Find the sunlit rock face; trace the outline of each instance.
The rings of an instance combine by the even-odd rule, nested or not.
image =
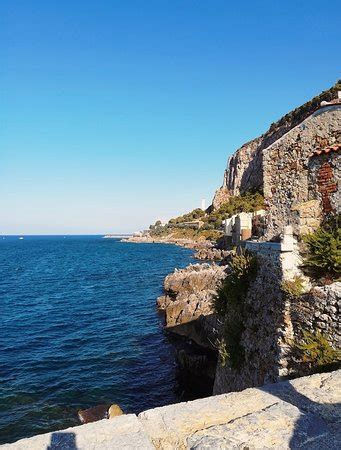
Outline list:
[[[213,264],[195,264],[174,272],[166,277],[164,284],[165,295],[161,297],[157,300],[158,308],[165,312],[165,322],[167,328],[191,322],[203,315],[208,315],[212,313],[212,300],[222,282],[226,275],[224,267]]]

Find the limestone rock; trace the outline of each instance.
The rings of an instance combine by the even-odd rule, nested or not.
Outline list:
[[[318,374],[291,381],[267,385],[260,389],[251,388],[238,393],[231,393],[146,411],[140,414],[139,418],[156,448],[164,450],[169,449],[221,449],[270,448],[335,449],[340,448],[341,442],[340,430],[341,412],[340,404],[341,398],[341,370],[332,373]]]
[[[114,405],[111,405],[108,411],[109,420],[117,416],[123,415],[124,413],[120,407],[120,406],[116,404],[112,404]]]
[[[213,208],[215,209],[219,209],[220,206],[228,201],[231,196],[231,194],[227,188],[223,186],[216,190],[212,203]]]
[[[204,248],[197,250],[198,251],[194,254],[194,258],[201,260],[205,260],[218,261],[228,257],[230,253],[228,250],[222,250],[215,248]]]
[[[133,414],[130,414],[117,417],[111,420],[102,420],[76,427],[69,428],[64,430],[38,435],[31,438],[19,440],[15,443],[2,445],[1,450],[77,450],[137,450],[141,449],[146,450],[151,450],[155,449],[137,417]]]
[[[208,315],[212,313],[212,308],[211,301],[222,281],[226,275],[224,267],[219,266],[215,264],[195,264],[181,270],[177,270],[173,273],[167,276],[164,282],[165,295],[159,298],[157,302],[159,309],[165,311],[165,320],[167,328],[172,327],[196,320],[202,315]]]

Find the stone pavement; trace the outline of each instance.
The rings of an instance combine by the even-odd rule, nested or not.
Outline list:
[[[0,445],[0,450],[56,450],[125,449],[129,450],[158,449],[266,449],[270,448],[283,449],[341,449],[341,369],[334,372],[314,375],[293,380],[246,390],[148,410],[137,415],[131,414],[80,426],[21,440],[13,444]]]

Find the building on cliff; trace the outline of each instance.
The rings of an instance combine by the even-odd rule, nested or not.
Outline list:
[[[318,226],[322,217],[327,213],[340,211],[339,184],[340,180],[341,120],[341,82],[337,85],[288,114],[275,124],[263,135],[245,144],[229,158],[222,186],[216,191],[212,204],[212,208],[217,208],[231,197],[252,190],[263,191],[267,208],[265,239],[274,239],[281,233],[286,225],[291,224],[296,236],[313,230]]]
[[[322,107],[266,149],[263,153],[263,185],[264,195],[267,207],[267,225],[266,238],[272,238],[281,233],[287,224],[293,224],[295,235],[305,234],[312,231],[318,227],[322,217],[332,212],[335,213],[340,210],[340,199],[338,187],[341,177],[340,153],[341,149],[341,103]]]

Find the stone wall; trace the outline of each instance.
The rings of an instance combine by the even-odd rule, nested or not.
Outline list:
[[[213,393],[217,394],[225,392],[238,391],[249,387],[262,385],[266,383],[279,381],[280,360],[281,356],[279,343],[285,332],[285,300],[281,291],[282,274],[279,261],[274,257],[280,253],[275,253],[273,258],[263,254],[258,254],[258,271],[256,279],[251,283],[246,297],[242,320],[244,329],[241,339],[241,344],[244,349],[244,362],[240,368],[232,368],[228,362],[224,365],[221,360],[218,362]]]
[[[336,282],[329,285],[313,287],[308,293],[297,299],[293,299],[291,307],[291,319],[293,326],[293,331],[296,338],[300,338],[302,328],[315,333],[320,332],[326,336],[331,345],[335,348],[339,348],[341,341],[341,326],[340,317],[341,295],[341,282]]]
[[[263,151],[295,127],[306,119],[319,108],[321,101],[329,101],[337,97],[337,89],[341,87],[341,84],[336,84],[335,86],[315,97],[308,102],[292,111],[287,114],[278,121],[272,124],[267,132],[255,139],[245,144],[235,152],[228,160],[226,169],[224,173],[224,179],[223,186],[217,190],[212,203],[215,208],[219,207],[223,202],[227,201],[230,195],[238,195],[249,190],[263,190]]]
[[[257,276],[248,289],[241,318],[243,327],[240,343],[244,353],[242,364],[238,368],[232,367],[228,360],[224,366],[223,359],[219,359],[217,367],[214,388],[215,394],[240,390],[246,388],[280,380],[283,376],[307,374],[310,369],[304,361],[295,359],[292,344],[301,340],[304,330],[315,334],[320,331],[328,341],[330,345],[336,349],[340,349],[340,328],[339,309],[341,301],[341,283],[337,282],[330,285],[312,288],[308,281],[304,282],[307,293],[297,298],[284,294],[281,283],[285,280],[291,280],[300,274],[299,266],[300,261],[294,241],[289,242],[289,236],[280,243],[251,243],[247,248],[257,254],[258,266]]]
[[[267,207],[267,226],[266,239],[274,238],[280,234],[287,223],[294,224],[294,233],[298,235],[317,226],[322,216],[317,212],[322,199],[322,207],[326,213],[336,209],[337,197],[337,189],[336,184],[340,175],[340,154],[336,151],[317,157],[313,154],[326,145],[330,146],[338,142],[340,138],[341,118],[341,105],[323,107],[269,147],[263,153],[264,187],[264,195]],[[317,200],[309,215],[310,207],[303,207],[307,202]],[[300,210],[304,211],[301,217]]]
[[[340,211],[341,203],[340,195],[341,171],[340,156],[333,152],[319,155],[314,155],[309,162],[309,175],[308,179],[309,191],[309,196],[318,198],[321,205],[323,214],[335,213]],[[337,137],[341,146],[341,136]]]

